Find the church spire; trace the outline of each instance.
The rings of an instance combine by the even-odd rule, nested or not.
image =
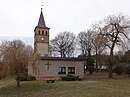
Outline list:
[[[38,23],[37,27],[46,27],[46,26],[43,14],[42,9],[41,7],[41,11]]]

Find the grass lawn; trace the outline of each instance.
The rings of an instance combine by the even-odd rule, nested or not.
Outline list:
[[[47,83],[44,81],[31,81],[21,82],[21,88],[18,89],[15,84],[16,84],[15,80],[10,78],[8,79],[0,80],[0,97],[130,97],[130,77],[120,76],[114,76],[114,79],[108,79],[106,73],[96,73],[98,74],[88,75],[88,73],[83,81],[72,81],[68,82],[64,81],[57,81],[54,83]]]

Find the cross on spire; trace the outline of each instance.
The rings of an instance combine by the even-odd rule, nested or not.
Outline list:
[[[43,12],[42,12],[43,7],[45,5],[41,4],[41,13],[39,19],[37,27],[43,27],[46,28],[45,20],[44,20]],[[41,2],[42,3],[42,2]]]
[[[44,4],[43,6],[43,2],[41,2],[41,9],[42,11]]]

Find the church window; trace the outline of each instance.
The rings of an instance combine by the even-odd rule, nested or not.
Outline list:
[[[66,67],[59,67],[58,72],[58,74],[66,74]]]
[[[42,35],[44,35],[44,31],[42,31]]]
[[[39,36],[40,34],[40,29],[38,32]]]
[[[75,67],[68,67],[68,74],[75,74]]]
[[[48,35],[47,31],[46,30],[46,35]]]

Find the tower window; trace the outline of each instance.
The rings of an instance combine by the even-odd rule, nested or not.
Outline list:
[[[40,30],[39,29],[38,34],[40,34]]]
[[[46,35],[48,35],[47,31],[46,30]]]
[[[44,35],[44,31],[42,31],[42,35]]]

